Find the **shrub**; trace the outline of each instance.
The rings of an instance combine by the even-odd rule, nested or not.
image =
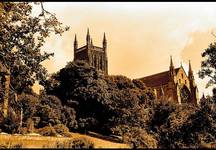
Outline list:
[[[78,138],[80,139],[75,139],[70,142],[69,147],[75,149],[80,149],[87,148],[85,149],[89,148],[87,149],[94,148],[94,146],[93,142],[92,142],[85,138]]]
[[[130,144],[132,148],[157,148],[158,143],[155,136],[152,134],[148,133],[145,129],[138,127],[133,127],[126,125],[121,125],[114,128],[113,127],[113,131],[118,134],[122,136],[123,142],[123,143],[127,143]]]
[[[59,125],[56,125],[53,127],[56,132],[57,133],[63,136],[67,137],[71,137],[72,136],[69,131],[69,130],[66,126],[62,124],[57,124]]]
[[[47,136],[57,136],[57,133],[53,127],[49,124],[50,125],[42,128],[40,128],[36,130],[38,134],[39,133],[40,135]]]

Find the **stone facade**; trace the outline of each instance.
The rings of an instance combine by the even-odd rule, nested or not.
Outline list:
[[[88,29],[86,37],[86,45],[79,48],[78,47],[78,43],[76,35],[75,34],[74,47],[74,61],[78,60],[82,60],[86,61],[89,65],[94,67],[100,72],[106,74],[108,74],[108,66],[107,49],[107,42],[106,37],[104,32],[103,42],[103,46],[102,47],[94,46],[93,43],[92,38],[91,38],[89,33],[89,29]]]
[[[139,79],[144,82],[146,86],[151,87],[154,89],[157,99],[162,101],[165,100],[172,101],[176,103],[182,104],[183,103],[190,103],[195,104],[195,105],[199,103],[198,93],[198,89],[196,84],[195,83],[193,72],[192,70],[190,60],[189,63],[189,67],[188,76],[182,66],[182,65],[178,68],[174,68],[173,61],[172,63],[172,58],[171,56],[170,62],[170,66],[168,71],[163,72],[145,77]]]

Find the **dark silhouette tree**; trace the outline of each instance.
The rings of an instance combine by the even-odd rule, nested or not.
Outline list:
[[[208,77],[209,79],[208,83],[207,83],[206,87],[212,86],[216,84],[216,42],[212,43],[211,43],[207,49],[206,48],[202,54],[202,56],[204,59],[201,63],[201,70],[199,72],[199,77],[203,79],[203,78]]]
[[[69,29],[68,27],[64,27],[57,19],[55,15],[51,13],[44,9],[43,3],[39,2],[35,3],[23,2],[1,2],[0,5],[0,60],[7,68],[11,74],[11,83],[17,93],[20,93],[26,90],[29,91],[37,79],[42,86],[45,80],[48,76],[46,68],[40,63],[54,55],[53,53],[41,52],[41,49],[45,42],[45,39],[53,33],[60,35],[65,31]],[[38,14],[32,14],[32,7],[40,7],[42,11]]]

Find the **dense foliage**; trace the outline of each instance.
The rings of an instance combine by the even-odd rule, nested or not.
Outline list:
[[[70,136],[67,131],[76,131],[83,132],[92,131],[101,133],[105,135],[115,134],[122,137],[123,142],[128,143],[135,148],[179,148],[188,147],[192,148],[209,147],[215,142],[216,136],[216,122],[215,103],[213,103],[215,97],[210,97],[198,107],[187,104],[180,105],[168,102],[157,102],[151,89],[147,88],[140,80],[132,80],[123,76],[111,76],[99,74],[96,70],[84,62],[69,62],[66,66],[52,76],[46,83],[45,90],[39,94],[22,94],[18,95],[18,100],[14,104],[8,119],[2,121],[1,126],[2,131],[11,133],[15,133],[19,131],[19,125],[20,121],[19,116],[21,108],[23,109],[22,129],[29,128],[29,118],[34,121],[35,132],[45,135],[59,135]],[[23,133],[31,132],[26,129]]]
[[[81,61],[74,62],[70,62],[63,68],[49,78],[46,69],[40,64],[54,54],[41,53],[41,49],[47,37],[52,33],[60,34],[66,31],[58,21],[55,16],[44,9],[42,3],[37,3],[33,4],[41,7],[41,13],[34,17],[31,15],[33,6],[26,2],[15,3],[7,2],[1,2],[0,7],[0,60],[10,70],[13,90],[18,94],[17,99],[11,94],[9,100],[9,115],[5,119],[0,111],[0,132],[15,133],[19,133],[23,134],[35,132],[45,136],[71,136],[69,132],[74,131],[85,132],[92,131],[108,135],[114,134],[122,137],[122,141],[129,144],[135,148],[192,148],[211,147],[216,142],[216,88],[212,97],[209,97],[202,101],[200,106],[193,106],[189,104],[178,105],[170,102],[158,102],[155,98],[154,94],[151,88],[147,88],[144,83],[139,80],[133,80],[121,75],[104,75],[99,73],[96,69]],[[216,76],[215,72],[216,66],[216,44],[211,44],[202,55],[207,59],[202,62],[202,67],[199,74],[202,79],[207,75],[210,79],[208,86],[216,84]],[[71,143],[71,147],[76,148],[92,148],[94,144],[85,140],[76,140]],[[37,94],[31,91],[31,87],[34,83],[36,79],[44,86],[44,90]]]
[[[206,86],[208,87],[216,84],[216,43],[211,43],[207,49],[206,48],[202,54],[203,59],[204,59],[201,63],[201,70],[199,72],[199,77],[203,79],[203,78],[208,77],[209,79],[209,80]]]
[[[45,42],[45,40],[49,35],[53,33],[61,35],[65,30],[68,30],[68,27],[63,27],[61,23],[57,19],[55,15],[45,10],[42,3],[38,3],[18,2],[19,3],[11,2],[1,2],[0,5],[0,60],[7,68],[11,74],[11,84],[15,91],[16,92],[21,93],[25,91],[31,92],[31,87],[37,79],[42,86],[47,77],[47,72],[46,68],[42,66],[41,62],[53,56],[53,53],[42,52],[41,49]],[[33,15],[32,12],[33,6],[41,8],[41,12]]]
[[[103,132],[103,134],[110,133],[112,128],[119,125],[125,124],[135,126],[144,126],[144,118],[147,114],[141,113],[147,111],[148,111],[149,106],[153,106],[154,102],[154,96],[151,89],[146,88],[142,82],[137,80],[131,80],[123,76],[108,76],[100,75],[94,68],[83,62],[70,62],[66,67],[61,69],[58,73],[54,74],[51,79],[47,83],[46,90],[48,94],[53,94],[60,98],[64,104],[73,107],[77,113],[76,114],[78,125],[80,131],[89,130],[100,132]]]

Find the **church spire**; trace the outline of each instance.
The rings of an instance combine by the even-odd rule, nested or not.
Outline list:
[[[107,42],[105,33],[104,31],[103,42],[103,48],[106,48],[107,46]]]
[[[104,31],[103,42],[104,43],[106,43],[106,36]]]
[[[170,56],[170,69],[169,67],[170,71],[170,75],[171,77],[175,76],[175,70],[172,59],[172,56]]]
[[[75,33],[74,45],[74,49],[75,51],[78,47],[78,44],[76,35]]]
[[[90,36],[89,29],[88,27],[87,30],[86,41],[87,45],[90,44],[90,38],[91,40]]]
[[[170,68],[173,67],[174,69],[172,58],[172,56],[170,56]]]
[[[192,74],[193,74],[192,68],[191,65],[191,61],[189,59],[189,73]]]
[[[202,99],[205,99],[205,96],[203,91]]]
[[[193,73],[191,65],[191,61],[189,59],[189,68],[188,75],[189,79],[193,79]]]

